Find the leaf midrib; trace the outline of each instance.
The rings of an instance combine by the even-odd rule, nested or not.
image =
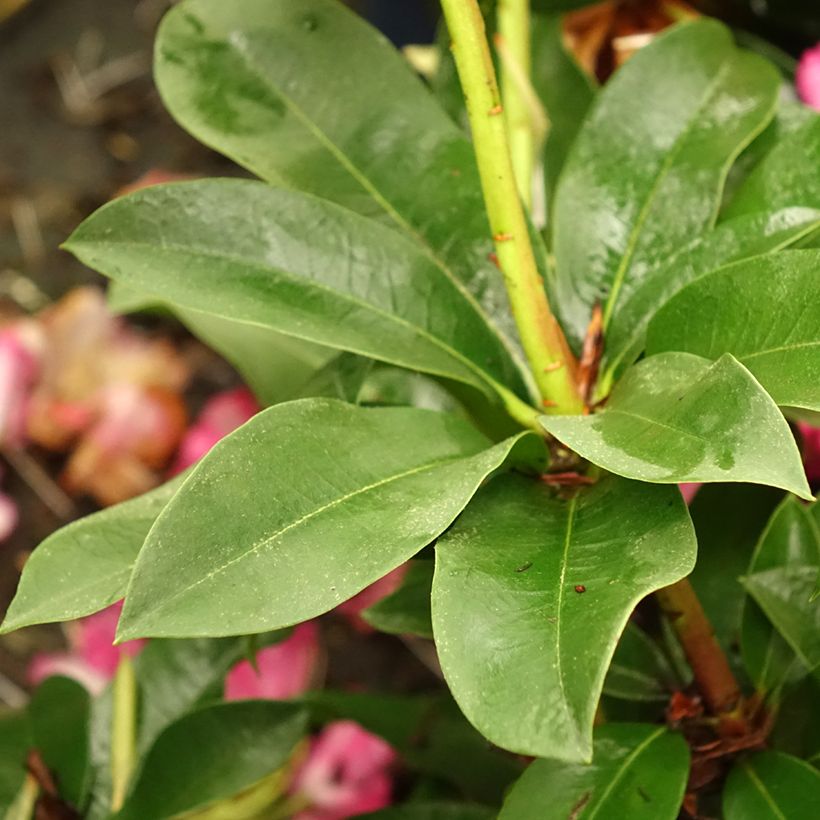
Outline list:
[[[468,455],[459,455],[426,463],[402,472],[391,475],[365,486],[356,489],[320,506],[253,544],[242,553],[212,570],[196,581],[163,600],[153,611],[165,609],[174,601],[187,594],[193,589],[222,573],[235,564],[255,554],[273,543],[283,535],[335,507],[351,499],[405,478],[474,457],[481,453],[475,453]],[[156,529],[162,525],[166,512],[172,506],[173,500],[159,517],[152,532],[146,540],[146,544]]]
[[[591,812],[588,816],[587,820],[592,820],[597,816],[600,809],[617,784],[622,778],[634,760],[643,753],[645,749],[667,730],[663,726],[651,734],[634,749],[623,761],[592,808]]]
[[[525,385],[530,385],[527,376],[528,372],[511,342],[484,311],[474,296],[448,265],[437,253],[422,234],[413,227],[371,181],[347,156],[341,149],[279,86],[268,83],[266,75],[260,71],[251,54],[237,47],[236,51],[242,57],[251,73],[278,96],[285,105],[317,140],[324,145],[337,162],[364,188],[383,209],[392,220],[422,248],[424,252],[466,298],[493,334],[497,337],[515,365]]]
[[[725,60],[706,88],[702,101],[697,107],[687,126],[676,139],[673,148],[667,155],[661,165],[630,233],[625,252],[615,273],[609,295],[606,302],[603,315],[603,326],[606,331],[615,308],[621,288],[632,261],[643,228],[648,218],[661,184],[667,177],[694,128],[700,121],[700,114],[710,102],[719,84],[724,78],[729,66],[734,59],[734,55]]]
[[[584,745],[575,718],[570,709],[569,700],[567,695],[564,674],[561,637],[563,618],[563,607],[570,546],[578,502],[577,495],[568,502],[567,520],[559,578],[558,596],[556,606],[555,654],[556,658],[556,672],[562,704],[566,717],[575,734],[577,744]]]
[[[743,767],[753,785],[762,796],[767,804],[772,810],[773,814],[780,820],[788,820],[786,816],[781,812],[773,797],[757,774],[749,763],[743,763]]]

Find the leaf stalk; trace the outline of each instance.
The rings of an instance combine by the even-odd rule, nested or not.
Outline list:
[[[550,308],[542,278],[538,270],[527,221],[517,187],[503,110],[482,16],[476,0],[442,0],[442,7],[452,41],[451,45],[467,106],[482,189],[499,265],[503,273],[512,311],[524,350],[548,413],[581,413],[584,407],[575,381],[575,360],[560,326]]]

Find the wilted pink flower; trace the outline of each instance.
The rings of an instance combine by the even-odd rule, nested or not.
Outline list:
[[[298,625],[287,639],[277,644],[260,650],[256,656],[256,670],[247,659],[235,665],[226,678],[225,689],[225,700],[236,700],[252,698],[275,699],[287,699],[304,693],[310,686],[315,670],[319,651],[317,626],[312,621]]]
[[[802,451],[803,461],[807,477],[810,482],[815,482],[820,481],[820,427],[816,427],[802,422],[797,425],[802,439]]]
[[[361,616],[361,612],[396,591],[401,584],[409,565],[407,563],[398,567],[351,598],[336,607],[335,611],[347,618],[352,626],[361,633],[373,632],[372,628]]]
[[[0,542],[6,540],[12,533],[16,527],[19,519],[19,512],[16,504],[12,498],[4,493],[0,492]],[[2,478],[2,470],[0,470],[0,478]]]
[[[795,84],[798,95],[803,102],[816,110],[820,110],[820,43],[811,48],[804,51],[798,63],[795,75]]]
[[[172,471],[175,475],[199,460],[222,438],[233,431],[254,416],[261,409],[252,394],[247,388],[241,387],[231,390],[225,391],[214,396],[207,402],[195,422],[187,431],[180,446]]]
[[[390,770],[396,759],[396,754],[390,745],[352,721],[337,721],[326,726],[312,744],[308,756],[297,772],[291,790],[292,794],[309,801],[309,808],[295,815],[295,820],[341,820],[381,809],[390,804],[392,785]]]
[[[69,492],[93,494],[104,506],[124,500],[155,486],[184,432],[186,419],[180,394],[188,378],[188,364],[169,342],[149,338],[110,314],[102,293],[92,288],[77,288],[37,316],[36,323],[43,337],[40,372],[25,413],[26,432],[31,441],[53,451],[73,451],[62,480]]]
[[[26,414],[31,391],[36,377],[39,371],[44,342],[42,331],[36,323],[30,320],[20,320],[0,331],[0,443],[7,446],[18,447],[24,443]]]
[[[96,401],[98,415],[88,427],[69,458],[62,476],[62,484],[71,493],[88,492],[106,507],[149,490],[156,485],[156,470],[162,467],[176,446],[186,422],[185,411],[177,396],[161,389],[146,388],[127,382],[109,384],[99,392]]]
[[[69,641],[69,651],[60,653],[44,653],[34,656],[28,670],[28,676],[31,683],[36,684],[53,675],[63,675],[79,681],[93,694],[97,694],[103,690],[107,682],[113,677],[122,654],[134,657],[146,643],[142,640],[129,641],[117,646],[113,645],[116,629],[122,606],[119,602],[99,612],[67,625]]]

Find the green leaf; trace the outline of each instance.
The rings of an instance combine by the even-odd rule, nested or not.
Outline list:
[[[397,806],[360,816],[369,820],[492,820],[497,816],[496,812],[486,807],[468,804],[439,802],[435,803],[421,802],[413,802]]]
[[[25,760],[27,751],[31,747],[30,724],[27,716],[24,712],[8,713],[0,712],[0,813],[5,812],[15,799],[25,778]]]
[[[817,527],[808,509],[793,498],[787,497],[776,510],[756,547],[748,568],[748,576],[775,570],[816,564],[820,539]],[[793,651],[772,625],[766,615],[755,602],[747,598],[742,611],[741,644],[742,657],[751,680],[759,690],[765,692],[778,687],[786,680],[802,673],[796,663]]]
[[[333,608],[414,555],[452,523],[485,478],[509,459],[532,461],[543,457],[543,443],[528,432],[491,447],[486,439],[458,418],[412,408],[356,408],[334,400],[308,399],[278,405],[263,412],[215,446],[193,470],[192,475],[154,525],[137,562],[126,597],[119,636],[186,637],[253,633],[301,622]]]
[[[451,277],[462,282],[490,314],[514,336],[503,280],[491,260],[492,245],[472,146],[463,132],[450,120],[406,61],[384,37],[335,0],[232,0],[189,0],[172,9],[160,26],[155,53],[155,79],[166,106],[179,123],[197,138],[246,167],[268,182],[312,193],[388,224]]]
[[[750,575],[743,579],[743,585],[806,668],[811,671],[820,666],[820,607],[812,598],[820,564],[817,558],[812,564],[797,566],[780,567]]]
[[[9,608],[0,631],[6,633],[29,625],[76,619],[100,610],[123,597],[137,555],[151,526],[186,477],[186,472],[147,494],[114,506],[68,524],[47,538],[32,554],[26,562],[16,595]]]
[[[124,806],[116,820],[162,820],[233,795],[284,765],[306,730],[306,712],[292,705],[273,701],[242,701],[214,705],[186,715],[165,729],[149,751]]]
[[[704,19],[676,26],[660,35],[619,69],[599,93],[568,156],[555,199],[553,234],[557,269],[553,290],[568,334],[577,346],[583,340],[595,301],[603,301],[605,330],[618,307],[622,290],[714,224],[726,173],[739,152],[772,119],[779,85],[777,70],[756,55],[736,49],[730,30],[713,20]]]
[[[393,634],[409,634],[427,638],[433,638],[430,605],[430,601],[434,564],[431,560],[417,560],[411,562],[399,588],[394,592],[362,611],[361,616],[369,624],[380,631]]]
[[[604,681],[603,692],[607,696],[623,700],[651,702],[663,702],[668,700],[671,693],[676,687],[676,676],[669,662],[653,639],[634,623],[628,623],[618,642]]]
[[[712,484],[701,487],[689,507],[698,542],[698,561],[689,579],[722,646],[735,648],[739,642],[742,609],[745,593],[738,579],[746,574],[753,551],[774,509],[782,498],[782,493],[772,488],[745,484]]]
[[[679,580],[691,571],[697,548],[686,508],[676,489],[651,486],[610,476],[581,491],[569,501],[558,497],[543,483],[516,477],[498,479],[482,491],[459,521],[437,544],[432,606],[434,635],[444,675],[465,716],[491,741],[514,752],[574,761],[588,760],[592,753],[592,725],[604,678],[619,637],[635,604],[650,592]]]
[[[732,199],[724,214],[728,217],[751,213],[765,209],[801,206],[820,208],[820,123],[820,116],[812,115],[799,127],[781,137],[770,151],[754,169]]]
[[[128,285],[155,294],[174,305],[285,333],[303,339],[464,382],[490,394],[506,383],[525,394],[524,384],[506,346],[470,295],[435,262],[399,233],[329,202],[299,192],[273,188],[254,181],[219,179],[154,186],[111,202],[86,220],[71,236],[65,246],[83,262]]]
[[[820,286],[820,250],[793,250],[736,263],[694,281],[675,296],[657,313],[649,326],[647,346],[649,354],[677,350],[715,359],[730,352],[751,372],[778,404],[820,410]]]
[[[678,816],[689,771],[689,750],[682,737],[657,726],[637,724],[609,724],[596,729],[593,765],[563,763],[557,760],[535,760],[509,793],[498,820],[604,820],[610,818],[628,818],[632,820],[675,820]]]
[[[165,303],[162,299],[129,287],[113,280],[108,287],[108,303],[112,310],[119,313],[127,313],[159,307],[170,311],[198,338],[222,356],[237,369],[262,404],[267,406],[296,397],[298,392],[315,373],[339,356],[337,351],[280,333],[269,328],[235,321],[209,313],[191,310]]]
[[[246,644],[242,638],[224,638],[218,639],[198,638],[187,640],[155,640],[150,642],[134,660],[134,668],[141,696],[141,706],[137,740],[139,753],[144,753],[168,725],[199,705],[208,697],[221,698],[225,675],[234,664],[243,659]]]
[[[562,19],[560,15],[532,13],[532,79],[533,87],[544,105],[549,119],[549,127],[544,148],[544,171],[547,202],[551,200],[568,153],[595,95],[595,84],[583,71],[564,47],[562,36]]]
[[[820,773],[807,763],[792,756],[772,751],[764,751],[745,758],[734,767],[727,780],[723,795],[723,809],[725,820],[802,820],[815,820],[820,802]]]
[[[741,481],[780,487],[812,500],[796,445],[787,424],[774,403],[749,372],[728,353],[714,363],[688,353],[665,353],[643,360],[629,370],[614,389],[603,411],[587,416],[542,416],[540,420],[545,429],[581,456],[614,473],[639,480],[660,483]]]
[[[619,368],[632,363],[644,347],[646,331],[652,317],[664,303],[690,282],[706,273],[738,260],[751,260],[743,264],[754,264],[752,257],[777,251],[803,239],[820,226],[820,211],[806,208],[789,208],[775,211],[769,210],[741,216],[718,225],[714,230],[696,238],[669,258],[646,270],[641,277],[633,277],[623,283],[617,307],[607,328],[605,349],[602,364],[602,379],[605,385]],[[657,321],[653,327],[662,335],[665,327]],[[699,352],[686,347],[680,347],[691,352]],[[706,306],[698,304],[698,312]]]
[[[34,693],[28,707],[32,747],[38,750],[45,765],[54,775],[60,797],[77,808],[82,805],[89,783],[90,770],[89,761],[89,740],[90,696],[81,684],[67,678],[56,676],[45,680]]]

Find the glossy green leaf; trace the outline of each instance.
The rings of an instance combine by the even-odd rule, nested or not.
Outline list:
[[[737,260],[751,260],[747,264],[755,264],[753,257],[773,252],[797,243],[820,227],[820,211],[806,208],[788,208],[776,211],[768,210],[741,216],[718,225],[716,229],[694,239],[669,258],[646,270],[641,277],[632,277],[622,285],[617,306],[607,327],[602,372],[605,385],[618,368],[632,363],[644,347],[646,331],[652,317],[666,301],[694,279]],[[662,335],[664,324],[658,320],[653,327]],[[665,348],[699,352],[688,347],[673,348]],[[698,313],[705,306],[699,304]],[[745,286],[742,294],[748,296]]]
[[[135,560],[149,530],[157,517],[181,484],[187,474],[183,474],[149,493],[106,509],[71,523],[51,535],[37,548],[26,562],[16,595],[8,610],[0,634],[35,624],[70,620],[94,613],[123,597]]]
[[[34,693],[28,707],[32,747],[37,749],[45,765],[53,775],[61,798],[76,807],[81,807],[89,782],[89,740],[90,696],[81,684],[67,678],[56,676],[45,680]]]
[[[406,574],[397,590],[361,612],[361,617],[377,630],[393,634],[409,634],[427,638],[433,638],[430,601],[434,564],[431,560],[417,560],[411,562]]]
[[[218,315],[183,308],[165,303],[161,299],[113,280],[108,287],[108,303],[112,310],[119,313],[128,313],[158,308],[171,311],[195,336],[221,355],[235,367],[263,405],[271,405],[294,397],[311,377],[338,356],[337,351],[280,333],[269,328],[230,320]]]
[[[269,182],[312,193],[390,225],[451,275],[464,283],[486,310],[513,334],[503,282],[489,256],[492,245],[472,146],[464,133],[451,121],[403,57],[380,34],[336,0],[188,0],[170,11],[160,27],[155,54],[155,79],[167,108],[180,124],[201,141],[235,160]]]
[[[649,326],[647,346],[649,354],[677,350],[715,359],[730,352],[751,372],[778,404],[820,410],[820,250],[793,250],[733,264],[698,279],[679,292],[656,315]]]
[[[304,339],[464,382],[486,391],[496,382],[524,391],[523,382],[506,345],[463,286],[401,234],[329,202],[295,191],[277,189],[254,181],[219,179],[155,186],[113,201],[86,220],[69,239],[65,246],[86,264],[127,285],[156,294],[173,305],[263,327]]]
[[[401,696],[369,693],[336,692],[327,690],[308,694],[306,700],[319,722],[343,719],[354,720],[371,732],[384,738],[396,749],[407,766],[419,772],[455,786],[465,798],[488,804],[499,803],[512,782],[521,774],[522,765],[520,761],[492,746],[468,723],[454,702],[446,695]]]
[[[413,802],[407,804],[396,806],[373,813],[360,816],[369,820],[492,820],[497,816],[496,812],[486,807],[468,804],[452,803]]]
[[[820,540],[817,526],[807,508],[789,496],[776,510],[756,547],[748,568],[748,576],[775,570],[816,564]],[[791,677],[802,674],[792,650],[755,602],[747,598],[742,611],[741,646],[743,660],[750,678],[759,690],[766,691],[777,687]]]
[[[562,19],[559,14],[532,14],[532,84],[546,110],[550,122],[544,148],[544,172],[547,202],[551,200],[568,153],[595,95],[594,84],[565,49],[562,37]]]
[[[604,678],[619,637],[635,605],[648,593],[679,580],[691,571],[697,548],[684,502],[675,488],[658,487],[609,476],[580,491],[571,501],[559,498],[544,483],[516,477],[500,478],[483,490],[448,534],[437,543],[432,609],[435,640],[446,681],[466,716],[493,743],[517,753],[577,761],[589,759],[592,753],[592,725]]]
[[[165,729],[147,754],[124,806],[117,816],[117,820],[162,820],[235,794],[284,765],[306,730],[306,712],[292,705],[273,701],[250,701],[218,704],[190,713]]]
[[[706,19],[673,27],[633,56],[599,92],[565,164],[555,200],[553,232],[557,269],[553,290],[570,340],[579,345],[585,334],[594,303],[603,300],[605,328],[618,306],[624,283],[632,283],[714,224],[727,170],[742,148],[764,127],[774,113],[779,81],[776,70],[758,56],[736,49],[730,31],[715,21]]]
[[[4,813],[13,802],[19,791],[25,777],[25,762],[26,754],[31,745],[30,726],[27,716],[24,712],[8,713],[0,712],[0,813]]]
[[[765,209],[798,206],[820,208],[820,116],[812,115],[796,129],[782,136],[747,178],[730,202],[725,215],[729,217],[756,212]]]
[[[780,567],[750,575],[743,579],[743,585],[780,634],[786,641],[804,666],[810,671],[820,666],[820,605],[812,599],[820,564],[817,559],[810,565]]]
[[[782,492],[772,488],[755,485],[730,483],[705,485],[701,487],[689,507],[698,542],[698,557],[696,565],[689,579],[722,646],[728,648],[736,647],[739,643],[741,617],[745,593],[739,581],[740,577],[746,574],[752,554],[776,506],[782,498]]]
[[[490,448],[487,440],[459,418],[411,408],[357,408],[334,400],[308,399],[278,405],[263,412],[215,446],[193,470],[191,476],[154,525],[137,562],[126,597],[119,636],[186,637],[253,633],[301,622],[333,608],[414,555],[453,522],[485,478],[509,459],[537,460],[543,456],[543,445],[533,433],[523,434]]]
[[[149,642],[133,662],[141,697],[137,742],[139,752],[144,754],[162,730],[210,697],[217,699],[222,695],[224,679],[230,668],[245,656],[245,640],[240,638],[199,638],[187,640],[156,640]]]
[[[792,756],[772,751],[764,751],[743,759],[734,767],[727,780],[723,795],[723,810],[725,820],[816,820],[818,807],[820,803],[820,773],[807,763]]]
[[[593,761],[591,765],[564,763],[557,760],[537,760],[530,765],[511,791],[499,816],[499,820],[607,820],[618,818],[633,820],[676,820],[682,802],[689,771],[689,750],[682,737],[657,726],[637,724],[609,724],[596,729]]]
[[[634,623],[628,623],[618,643],[606,674],[602,693],[610,697],[622,700],[654,702],[666,702],[676,686],[676,676],[668,660],[654,640]]]
[[[734,481],[765,484],[786,489],[804,498],[812,499],[795,442],[787,424],[774,403],[749,372],[728,353],[714,363],[688,353],[665,353],[643,360],[629,370],[614,389],[603,411],[587,416],[541,416],[541,424],[560,441],[591,462],[617,474],[643,481],[663,483]]]

